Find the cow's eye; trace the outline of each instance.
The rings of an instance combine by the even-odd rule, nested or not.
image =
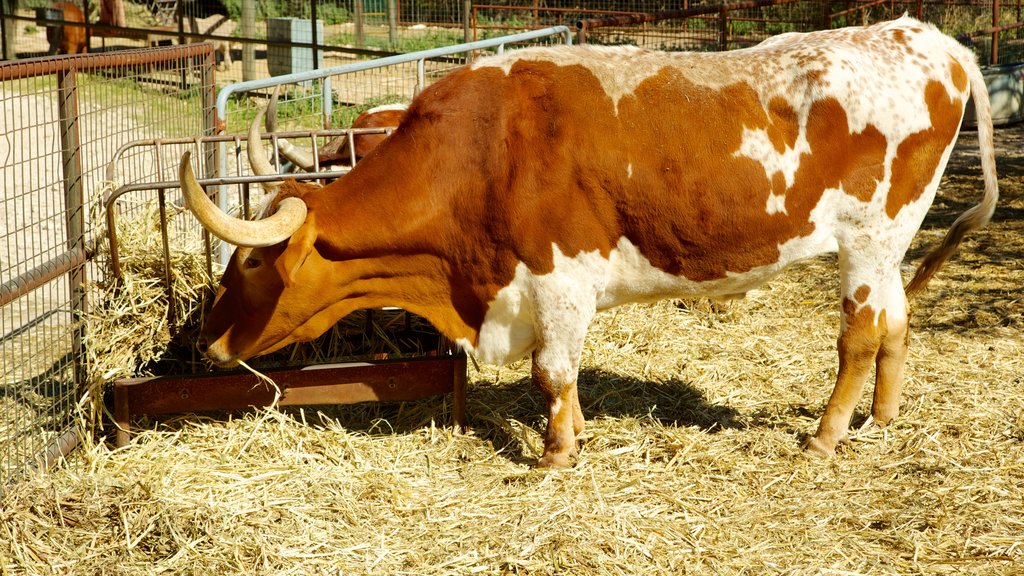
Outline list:
[[[253,256],[249,256],[244,260],[243,265],[243,269],[248,270],[252,269],[257,268],[262,265],[262,261],[260,258]]]

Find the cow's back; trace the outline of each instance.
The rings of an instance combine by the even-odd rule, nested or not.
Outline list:
[[[562,47],[527,49],[478,61],[453,86],[475,85],[476,106],[442,102],[445,113],[472,114],[463,124],[499,134],[497,138],[477,137],[487,151],[478,157],[491,184],[485,205],[508,222],[501,240],[512,239],[523,262],[536,274],[554,268],[554,245],[567,256],[596,251],[607,258],[625,243],[634,247],[656,269],[680,280],[684,292],[738,292],[762,281],[789,262],[830,249],[866,227],[916,229],[934,193],[934,186],[957,132],[969,90],[963,68],[974,56],[931,27],[907,18],[878,26],[780,37],[750,49],[723,53],[661,53],[621,47]],[[420,101],[420,113],[431,114],[430,99]],[[481,107],[494,117],[483,121]]]

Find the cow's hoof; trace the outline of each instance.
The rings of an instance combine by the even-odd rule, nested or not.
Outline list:
[[[804,442],[803,449],[806,454],[822,458],[830,458],[836,455],[834,447],[828,445],[817,438],[818,437],[810,437]]]
[[[571,467],[570,458],[568,454],[561,453],[563,454],[545,454],[538,460],[535,467],[541,469],[567,469]]]

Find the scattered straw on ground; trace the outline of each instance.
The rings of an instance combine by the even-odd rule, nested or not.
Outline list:
[[[1024,170],[1020,127],[1000,132],[1003,199],[994,223],[973,237],[917,303],[901,420],[884,432],[866,425],[833,460],[809,459],[798,450],[802,437],[813,431],[835,377],[838,318],[834,257],[804,263],[746,299],[719,308],[697,303],[625,307],[602,315],[591,332],[581,377],[581,397],[588,420],[577,465],[563,473],[532,470],[544,424],[538,395],[529,385],[527,364],[470,371],[470,434],[453,433],[446,398],[399,405],[369,405],[210,417],[190,416],[153,423],[124,450],[97,443],[75,453],[68,465],[13,487],[0,505],[0,573],[55,574],[1002,574],[1024,574],[1024,302]],[[976,164],[959,151],[941,195],[911,253],[914,259],[939,238],[953,217],[981,197]],[[868,392],[854,422],[864,424]]]

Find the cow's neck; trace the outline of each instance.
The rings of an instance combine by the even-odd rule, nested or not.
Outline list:
[[[452,284],[444,271],[445,263],[433,255],[399,255],[372,258],[336,261],[332,264],[335,270],[336,288],[340,300],[331,308],[331,315],[338,319],[358,310],[395,306],[423,317],[449,339],[475,342],[479,326],[459,310],[457,303],[465,300],[466,295],[459,293],[460,289]]]
[[[451,241],[452,207],[426,184],[437,180],[423,177],[422,168],[414,165],[386,166],[365,162],[361,170],[355,170],[333,186],[306,198],[316,215],[320,233],[316,250],[334,266],[340,299],[332,308],[332,315],[343,316],[360,309],[396,306],[423,317],[450,339],[474,342],[483,316],[484,304],[459,270],[454,270],[447,241]]]

